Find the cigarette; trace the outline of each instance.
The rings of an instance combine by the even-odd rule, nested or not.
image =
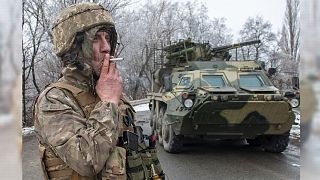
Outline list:
[[[113,62],[120,61],[124,60],[124,58],[123,58],[112,58],[109,60]]]

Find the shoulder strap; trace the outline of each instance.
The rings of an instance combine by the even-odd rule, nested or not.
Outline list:
[[[62,82],[57,82],[50,84],[49,87],[58,87],[69,90],[71,92],[72,92],[73,95],[77,95],[81,93],[82,92],[83,92],[85,91],[81,89],[66,83]]]
[[[90,114],[94,107],[93,106],[100,100],[98,96],[93,96],[90,92],[86,91],[83,90],[72,85],[62,82],[57,82],[49,85],[49,87],[56,87],[60,88],[65,89],[71,92],[76,99],[79,104],[84,112],[87,118],[88,118]]]

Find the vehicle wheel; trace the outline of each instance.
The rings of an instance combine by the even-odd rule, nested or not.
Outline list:
[[[297,108],[300,104],[300,103],[299,99],[295,98],[291,98],[289,101],[289,102],[293,108]]]
[[[260,139],[256,138],[254,139],[246,139],[247,143],[251,146],[255,146],[254,147],[262,145],[261,144],[261,143]]]
[[[288,145],[289,141],[289,133],[287,133],[283,135],[271,135],[263,136],[260,138],[262,146],[265,151],[275,153],[279,153],[284,151]]]
[[[165,112],[165,108],[160,108],[159,114],[159,118],[157,118],[156,133],[157,131],[157,138],[160,145],[163,145],[162,133],[162,129],[163,119]]]
[[[183,136],[181,135],[175,135],[174,131],[173,130],[172,125],[168,125],[168,123],[166,119],[167,117],[167,115],[164,115],[163,122],[162,134],[163,136],[163,146],[166,151],[170,153],[177,153],[181,152],[183,145]]]

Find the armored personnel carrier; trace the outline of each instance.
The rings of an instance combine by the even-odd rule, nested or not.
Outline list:
[[[290,105],[287,100],[272,83],[269,79],[268,74],[260,63],[250,60],[231,60],[230,50],[244,46],[260,43],[260,41],[252,41],[220,47],[212,48],[209,43],[195,43],[188,39],[183,40],[162,48],[162,59],[154,62],[162,62],[155,65],[156,69],[153,74],[152,92],[147,95],[150,99],[151,119],[150,123],[152,128],[157,135],[159,142],[167,152],[174,153],[181,152],[183,145],[184,137],[189,136],[213,137],[219,139],[241,139],[245,138],[250,145],[261,146],[265,151],[278,153],[284,151],[288,145],[289,139],[289,132],[294,122],[294,114]],[[270,69],[270,72],[275,69]]]

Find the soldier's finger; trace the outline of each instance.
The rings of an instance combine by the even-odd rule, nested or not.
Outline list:
[[[115,74],[115,68],[116,70],[115,65],[113,62],[110,62],[109,66],[109,70],[108,74],[113,75]]]
[[[119,81],[122,85],[123,81],[122,78],[119,74],[118,78],[119,76]]]
[[[101,74],[108,74],[109,70],[110,62],[109,58],[108,58],[105,56],[103,64],[101,70]]]
[[[120,76],[120,75],[119,71],[116,69],[115,70],[115,79],[116,77],[118,81],[121,77]]]

